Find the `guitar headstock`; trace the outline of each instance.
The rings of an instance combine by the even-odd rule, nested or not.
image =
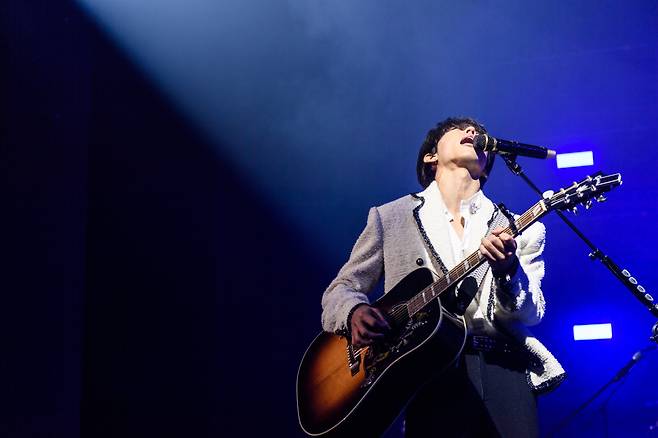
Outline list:
[[[578,182],[575,182],[570,186],[555,193],[551,193],[545,194],[544,201],[548,210],[570,210],[575,213],[578,205],[581,205],[588,209],[592,206],[593,201],[602,202],[606,200],[605,193],[622,184],[621,173],[607,174],[598,172]]]

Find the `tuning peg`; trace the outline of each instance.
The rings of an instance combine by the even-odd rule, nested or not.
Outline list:
[[[570,209],[570,210],[574,215],[578,215],[578,210],[577,206],[575,206]]]
[[[599,202],[605,202],[607,199],[604,194],[602,194],[597,197],[596,196],[596,201]]]
[[[592,206],[592,201],[590,200],[588,200],[583,204],[586,210],[589,210]]]

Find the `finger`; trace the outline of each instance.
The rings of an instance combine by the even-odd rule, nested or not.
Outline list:
[[[382,321],[373,315],[366,315],[363,319],[363,323],[366,327],[372,331],[379,333],[385,331],[387,327],[386,323]]]
[[[383,312],[379,309],[373,308],[372,310],[381,326],[387,329],[390,329],[390,325],[386,317]]]
[[[496,261],[494,257],[490,254],[489,250],[483,245],[485,244],[481,244],[479,250],[480,252],[487,260],[492,261]]]
[[[356,324],[353,326],[360,330],[363,327],[373,330],[377,332],[382,332],[386,330],[386,325],[385,321],[381,321],[379,316],[375,310],[376,309],[370,308],[364,308],[364,311],[360,314],[358,318],[352,321]]]
[[[352,344],[358,347],[361,347],[369,344],[370,342],[371,341],[362,334],[363,329],[360,327],[356,327],[352,332]]]
[[[359,337],[355,337],[352,341],[353,346],[357,348],[362,348],[367,346],[371,344],[372,342],[373,341],[366,340]]]
[[[503,252],[504,254],[504,246],[502,242],[499,238],[489,236],[488,238],[483,239],[482,243],[488,251],[493,257],[497,259],[502,256],[504,257]]]
[[[516,245],[514,244],[509,244],[505,246],[505,251],[508,255],[512,255],[516,253]]]
[[[497,236],[503,232],[504,228],[499,226],[492,230],[491,234]]]
[[[493,247],[502,252],[506,251],[505,250],[505,245],[503,241],[499,238],[496,236],[490,236],[487,240],[492,243]]]
[[[367,329],[368,328],[362,327],[359,331],[359,336],[362,340],[367,341],[375,341],[384,337],[384,334],[375,332]]]
[[[353,331],[351,341],[352,345],[358,348],[362,347],[366,345],[365,342],[367,342],[363,339],[361,337],[356,331]]]
[[[507,233],[504,233],[498,236],[505,245],[506,247],[509,246],[513,246],[515,250],[517,245],[515,238]]]
[[[504,253],[504,248],[498,249],[490,240],[484,239],[482,242],[482,246],[484,246],[490,256],[492,261],[497,261],[504,260],[506,257]]]
[[[515,240],[510,236],[510,240],[501,239],[503,243],[503,251],[509,254],[510,253],[514,254],[517,248],[517,244]]]
[[[368,320],[371,325],[376,324],[382,323],[386,324],[387,322],[386,318],[381,310],[374,307],[369,307],[366,312],[364,312],[363,316],[364,320]]]
[[[379,333],[371,330],[365,329],[363,336],[364,337],[371,340],[376,340],[384,338],[384,334],[383,333]]]
[[[508,236],[505,238],[504,239],[502,234],[500,239],[502,243],[506,246],[512,246],[516,247],[516,243],[515,239],[511,236]]]

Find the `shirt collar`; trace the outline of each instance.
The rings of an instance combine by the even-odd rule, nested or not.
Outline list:
[[[478,191],[468,199],[460,201],[460,213],[462,217],[467,218],[476,215],[482,208],[485,197],[481,189]],[[440,208],[449,220],[454,219],[446,207],[436,181],[432,181],[430,185],[418,195],[423,197],[432,203],[436,201],[440,204]]]

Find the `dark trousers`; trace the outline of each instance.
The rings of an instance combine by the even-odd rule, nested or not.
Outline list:
[[[457,437],[463,438],[472,437],[532,438],[538,436],[538,428],[536,399],[526,381],[525,372],[525,364],[505,355],[497,355],[489,353],[475,352],[463,355],[458,364],[424,387],[407,407],[405,423],[405,434],[406,438]]]

